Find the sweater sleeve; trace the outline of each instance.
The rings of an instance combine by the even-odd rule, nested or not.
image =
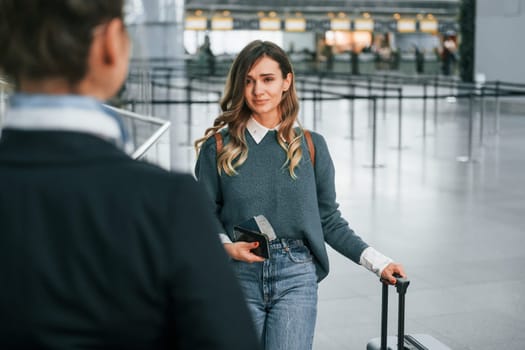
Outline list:
[[[333,248],[340,253],[359,264],[361,255],[368,246],[349,226],[348,222],[343,218],[339,209],[339,205],[336,201],[335,180],[335,170],[325,139],[320,135],[316,133],[312,133],[313,140],[315,145],[316,153],[315,173],[318,203],[320,217],[325,241]]]
[[[215,137],[210,137],[202,146],[198,156],[195,168],[195,175],[199,184],[203,187],[208,196],[210,205],[214,210],[217,226],[219,230],[218,234],[225,234],[226,231],[223,225],[220,221],[219,217],[222,207],[223,200],[220,182],[220,177],[217,170],[216,151]]]

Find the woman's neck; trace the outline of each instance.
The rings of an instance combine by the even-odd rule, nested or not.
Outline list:
[[[266,116],[262,117],[259,115],[252,114],[252,118],[255,120],[261,125],[269,129],[275,129],[281,122],[281,118],[278,116]]]

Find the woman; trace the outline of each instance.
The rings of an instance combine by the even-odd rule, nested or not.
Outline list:
[[[328,261],[325,242],[347,257],[375,272],[390,283],[395,283],[394,273],[405,276],[403,267],[370,247],[349,228],[348,224],[341,216],[335,196],[334,169],[325,140],[318,133],[311,133],[315,149],[314,165],[301,127],[296,127],[299,106],[295,90],[292,66],[283,50],[272,42],[254,41],[243,49],[232,64],[221,103],[222,113],[216,119],[213,126],[195,144],[199,154],[196,166],[196,175],[215,203],[217,217],[222,227],[221,238],[242,286],[258,332],[265,349],[305,350],[312,348],[317,306],[317,283],[328,274]],[[270,258],[264,259],[252,252],[258,243],[232,242],[233,227],[261,214],[269,221],[278,238],[270,242]],[[220,132],[224,148],[213,136]]]

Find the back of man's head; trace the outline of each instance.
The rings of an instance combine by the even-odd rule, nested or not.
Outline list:
[[[0,0],[0,67],[0,72],[7,75],[16,82],[29,78],[33,79],[64,78],[73,84],[79,81],[85,76],[87,69],[87,59],[93,37],[94,31],[98,26],[114,18],[123,18],[123,0]]]

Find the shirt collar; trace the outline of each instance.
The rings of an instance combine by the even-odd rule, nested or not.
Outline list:
[[[126,128],[120,116],[106,107],[96,99],[78,95],[52,95],[19,93],[11,96],[3,127],[7,129],[32,130],[46,130],[69,131],[89,133],[114,143],[129,153],[133,148]]]
[[[264,126],[259,123],[252,117],[251,116],[247,123],[246,127],[252,137],[257,144],[259,144],[268,132],[272,130],[276,132],[279,128],[280,124],[279,124],[275,127],[272,129],[270,129]]]

